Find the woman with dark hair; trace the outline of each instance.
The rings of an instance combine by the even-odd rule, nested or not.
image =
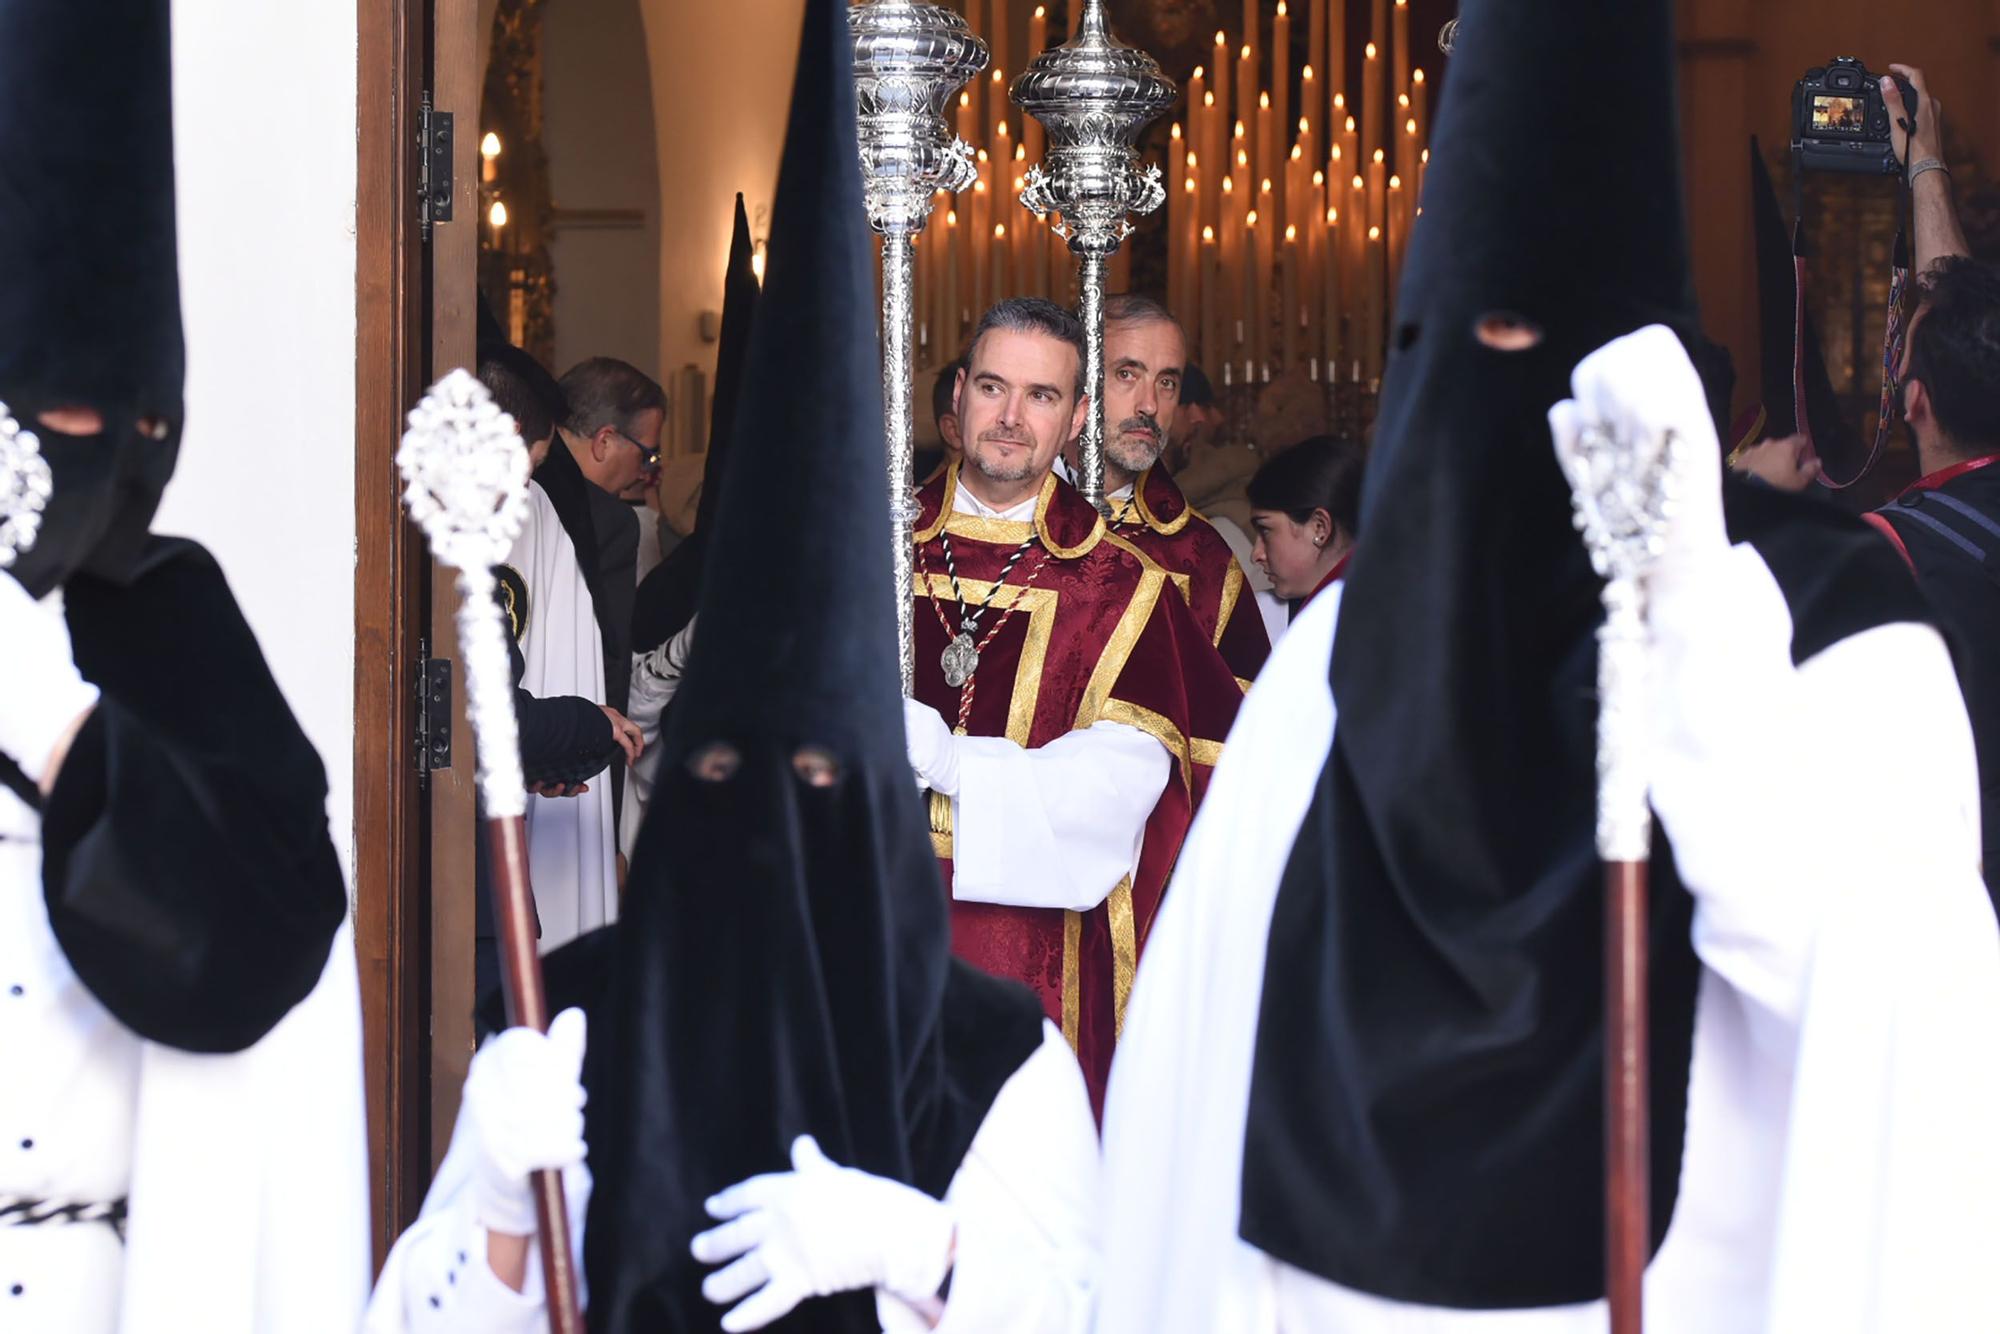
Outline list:
[[[1265,462],[1247,485],[1254,535],[1253,558],[1271,580],[1275,595],[1292,603],[1294,613],[1321,590],[1341,577],[1355,542],[1365,451],[1363,444],[1328,434],[1306,439]]]

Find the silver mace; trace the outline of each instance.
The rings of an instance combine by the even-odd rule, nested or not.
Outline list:
[[[1691,472],[1688,441],[1671,431],[1624,440],[1602,423],[1590,423],[1572,443],[1558,442],[1558,459],[1572,487],[1575,527],[1582,533],[1595,570],[1606,581],[1602,594],[1606,618],[1598,631],[1597,848],[1605,869],[1606,1260],[1608,1301],[1612,1334],[1639,1334],[1642,1327],[1642,1279],[1650,1246],[1647,974],[1648,871],[1652,826],[1649,798],[1651,763],[1647,719],[1651,647],[1646,578],[1664,551],[1665,536]]]
[[[972,148],[951,132],[945,114],[946,103],[988,63],[988,49],[958,14],[940,5],[906,0],[871,0],[847,11],[855,43],[855,76],[864,203],[871,227],[883,236],[881,344],[887,470],[902,691],[908,697],[913,691],[913,525],[918,512],[912,475],[913,368],[913,238],[926,227],[936,191],[959,192],[977,179]]]
[[[1086,0],[1078,33],[1069,43],[1038,55],[1011,87],[1011,101],[1043,125],[1049,143],[1044,162],[1028,168],[1020,201],[1037,216],[1060,215],[1055,228],[1079,258],[1079,313],[1085,330],[1084,381],[1090,406],[1079,445],[1078,490],[1101,513],[1109,514],[1104,498],[1103,313],[1105,263],[1133,229],[1128,215],[1150,213],[1165,199],[1158,165],[1140,166],[1134,144],[1139,133],[1174,104],[1179,90],[1148,53],[1117,42],[1109,33],[1101,0]]]
[[[477,776],[494,868],[492,890],[501,956],[507,1023],[547,1031],[548,1004],[536,943],[524,821],[526,801],[505,624],[495,596],[494,566],[506,558],[529,510],[529,458],[512,419],[469,372],[456,368],[436,384],[413,409],[397,458],[409,516],[425,534],[435,559],[457,569],[461,601],[456,626],[468,684],[468,709],[476,742]],[[561,1173],[545,1170],[532,1173],[550,1334],[582,1334],[576,1267]]]

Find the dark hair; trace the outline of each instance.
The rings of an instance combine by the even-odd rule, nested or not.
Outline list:
[[[1358,534],[1358,515],[1366,455],[1365,447],[1357,441],[1332,435],[1317,435],[1306,439],[1267,460],[1250,480],[1245,491],[1252,508],[1281,511],[1297,523],[1306,523],[1316,509],[1325,509],[1337,527],[1349,535]]]
[[[940,369],[933,383],[931,399],[934,420],[941,427],[942,419],[954,411],[954,392],[959,374],[964,370],[967,363],[966,358],[960,357]]]
[[[1018,297],[999,301],[982,315],[968,343],[963,360],[969,369],[986,334],[996,329],[1019,333],[1036,333],[1055,338],[1070,345],[1077,355],[1077,368],[1072,397],[1081,397],[1084,384],[1084,331],[1077,317],[1066,309],[1042,298]]]
[[[607,425],[629,436],[635,419],[648,410],[667,411],[667,396],[659,384],[628,363],[609,357],[592,357],[577,364],[564,374],[559,384],[569,407],[562,425],[580,435],[590,435]]]
[[[1216,401],[1212,383],[1204,371],[1196,364],[1190,362],[1183,367],[1179,403],[1183,406],[1211,407]]]
[[[531,445],[548,438],[558,422],[566,420],[568,413],[565,397],[555,378],[526,351],[510,345],[490,345],[480,348],[477,374],[500,408],[513,417],[523,441]]]
[[[2000,270],[1965,257],[1949,257],[1935,264],[1920,277],[1918,288],[1922,316],[1912,333],[1908,378],[1923,381],[1940,428],[1961,449],[1985,450],[2000,444]]]
[[[1135,323],[1158,322],[1170,324],[1185,335],[1185,331],[1179,320],[1163,303],[1146,295],[1128,292],[1108,295],[1103,302],[1103,317],[1107,325],[1116,322],[1130,322]]]

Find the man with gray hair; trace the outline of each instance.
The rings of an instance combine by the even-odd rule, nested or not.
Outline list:
[[[932,839],[951,893],[954,950],[970,963],[1030,985],[1078,1053],[1098,1104],[1138,957],[1183,837],[1242,693],[1161,568],[1116,533],[1053,469],[1058,452],[1083,423],[1082,332],[1075,316],[1045,300],[1004,300],[981,318],[954,394],[963,456],[920,491],[916,534],[915,697],[905,709],[912,765],[931,792]]]
[[[1166,570],[1200,626],[1246,690],[1270,653],[1270,638],[1252,598],[1245,602],[1246,575],[1224,535],[1193,507],[1160,459],[1175,424],[1187,362],[1186,336],[1178,320],[1165,306],[1146,296],[1127,293],[1109,296],[1104,304],[1105,491],[1114,530]],[[1074,439],[1065,449],[1065,464],[1074,469],[1079,445]]]

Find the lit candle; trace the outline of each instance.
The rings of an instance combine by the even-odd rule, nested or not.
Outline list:
[[[1254,277],[1256,300],[1253,347],[1255,363],[1261,368],[1270,361],[1273,286],[1278,243],[1281,239],[1281,228],[1275,208],[1274,182],[1267,177],[1260,184],[1257,213],[1262,224],[1255,229]]]
[[[996,217],[1007,216],[1018,197],[1017,192],[1007,190],[1005,184],[1011,178],[1014,153],[1008,123],[1004,118],[995,123],[990,148],[991,159],[995,166],[995,187],[1000,193],[994,201],[994,213]]]
[[[941,353],[948,351],[955,358],[963,327],[960,276],[963,246],[958,214],[955,209],[948,209],[945,216],[946,257],[944,267],[944,290]]]
[[[1379,379],[1385,345],[1384,316],[1385,307],[1382,233],[1378,226],[1371,225],[1367,232],[1366,269],[1366,286],[1367,332],[1362,354],[1370,381]]]
[[[993,229],[993,237],[991,271],[991,285],[989,289],[988,307],[1014,294],[1009,283],[1007,228],[1004,223],[996,223]]]
[[[972,254],[969,290],[970,299],[979,310],[983,311],[990,284],[991,245],[990,239],[993,222],[993,166],[986,151],[982,149],[977,154],[977,175],[973,184],[967,245]]]
[[[1427,148],[1420,150],[1418,163],[1415,200],[1417,212],[1421,212],[1423,191],[1429,155]]]
[[[1364,160],[1371,157],[1383,143],[1381,131],[1384,113],[1382,86],[1382,61],[1380,48],[1376,42],[1371,41],[1365,46],[1362,84],[1363,98],[1359,108],[1359,118]],[[1383,0],[1376,0],[1378,7]]]
[[[1365,298],[1365,234],[1367,226],[1367,198],[1365,178],[1358,173],[1351,178],[1347,207],[1342,210],[1346,220],[1341,281],[1345,314],[1348,322],[1343,344],[1343,359],[1350,362],[1361,355],[1359,346],[1365,333],[1361,304]]]
[[[1341,354],[1341,265],[1337,260],[1343,251],[1338,208],[1328,207],[1325,213],[1325,228],[1321,263],[1319,267],[1321,312],[1321,355],[1324,361],[1323,379],[1330,383],[1334,377],[1334,366]]]
[[[1219,262],[1214,227],[1203,226],[1197,257],[1200,290],[1199,299],[1201,357],[1212,366],[1221,360],[1220,308],[1218,298],[1217,266]]]
[[[1256,90],[1257,68],[1252,46],[1247,41],[1239,50],[1235,75],[1237,92],[1236,101],[1236,118],[1238,123],[1244,125],[1248,132],[1254,132],[1256,120],[1257,94]],[[1254,143],[1245,143],[1245,147],[1252,150],[1254,159]]]
[[[1264,284],[1259,281],[1257,259],[1260,247],[1257,233],[1258,215],[1254,208],[1246,215],[1242,261],[1239,266],[1241,281],[1240,309],[1237,357],[1245,363],[1245,381],[1254,381],[1255,375],[1251,368],[1257,360],[1257,351],[1261,344],[1258,325],[1260,314],[1260,290]]]
[[[1165,203],[1168,211],[1166,233],[1168,242],[1167,295],[1169,310],[1180,310],[1183,302],[1180,237],[1184,229],[1184,215],[1187,209],[1186,192],[1186,153],[1181,123],[1175,121],[1170,128],[1170,143],[1167,151],[1169,180]]]
[[[1334,156],[1338,175],[1345,175],[1359,170],[1362,159],[1357,139],[1356,119],[1350,115],[1346,117],[1337,152]]]
[[[1408,87],[1410,66],[1409,59],[1410,48],[1409,35],[1409,0],[1394,0],[1391,51],[1393,63],[1393,82],[1391,86],[1399,91]],[[997,4],[1005,0],[996,0]]]
[[[1231,359],[1242,336],[1240,304],[1241,297],[1242,237],[1245,210],[1238,203],[1235,178],[1233,174],[1222,181],[1221,224],[1218,230],[1218,258],[1221,271],[1233,279],[1220,297],[1224,347],[1218,360]]]
[[[1319,114],[1317,107],[1317,85],[1314,66],[1308,64],[1302,67],[1299,128],[1302,136],[1306,134],[1308,126],[1320,123],[1315,119]],[[1316,163],[1318,159],[1314,140],[1308,139],[1306,153],[1307,161]]]
[[[1212,75],[1213,85],[1211,92],[1214,98],[1219,124],[1224,126],[1228,123],[1231,107],[1229,82],[1231,65],[1235,56],[1228,46],[1225,33],[1219,28],[1215,34],[1212,58],[1208,67]],[[1220,137],[1214,149],[1219,150],[1227,146]]]
[[[1300,340],[1300,311],[1298,303],[1299,263],[1296,226],[1288,224],[1285,229],[1280,281],[1281,287],[1280,313],[1283,322],[1282,341],[1283,365],[1288,369],[1299,364]]]
[[[1285,124],[1282,120],[1274,121],[1275,109],[1269,93],[1261,93],[1260,97],[1255,132],[1255,158],[1257,174],[1260,179],[1276,177],[1285,151],[1276,128]],[[1266,219],[1275,221],[1275,212],[1266,212]]]
[[[1045,296],[1045,267],[1039,261],[1039,238],[1028,224],[1033,215],[1024,208],[1018,214],[1009,209],[1010,270],[1019,295]],[[1016,143],[1013,173],[1013,197],[1017,202],[1025,185],[1026,157],[1024,145]]]
[[[1403,213],[1404,191],[1400,174],[1392,174],[1388,180],[1387,224],[1388,276],[1389,290],[1393,291],[1399,279],[1405,235],[1405,221]]]

